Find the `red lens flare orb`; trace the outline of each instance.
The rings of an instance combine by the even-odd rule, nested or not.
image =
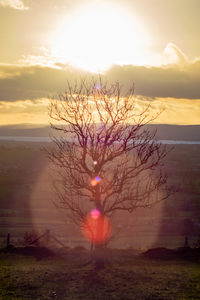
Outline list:
[[[109,239],[111,232],[111,226],[109,220],[105,216],[101,215],[100,211],[96,209],[93,209],[85,220],[82,227],[83,228],[82,230],[84,237],[94,244],[103,244]]]

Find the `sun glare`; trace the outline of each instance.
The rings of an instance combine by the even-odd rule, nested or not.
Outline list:
[[[69,63],[74,66],[87,70],[95,72],[102,72],[113,64],[126,64],[128,63],[143,64],[144,56],[141,51],[148,41],[147,34],[145,34],[144,29],[137,18],[133,16],[127,11],[120,6],[114,4],[100,3],[94,3],[83,7],[63,19],[52,35],[50,40],[52,55],[59,58],[64,63]]]

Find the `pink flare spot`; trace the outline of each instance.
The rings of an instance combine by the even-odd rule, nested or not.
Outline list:
[[[92,210],[90,214],[92,219],[96,220],[97,219],[99,218],[101,214],[99,210],[97,209],[93,209],[95,210]]]
[[[91,216],[91,212],[88,217],[84,220],[82,228],[83,235],[90,241],[95,244],[102,244],[106,242],[110,236],[111,232],[111,226],[109,221],[105,216],[101,215],[99,217],[95,218]]]

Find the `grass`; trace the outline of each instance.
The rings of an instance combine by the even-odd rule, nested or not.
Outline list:
[[[4,300],[49,299],[69,300],[82,299],[101,300],[108,299],[139,300],[143,299],[154,300],[169,300],[173,299],[178,300],[199,299],[200,291],[200,272],[199,263],[181,260],[180,259],[166,260],[150,259],[136,255],[131,254],[131,250],[128,252],[123,251],[111,256],[110,260],[106,265],[105,269],[96,271],[92,264],[84,265],[88,258],[87,252],[71,250],[68,249],[65,256],[57,256],[47,257],[40,260],[32,256],[17,255],[12,253],[0,253],[0,280],[1,284],[0,299]]]

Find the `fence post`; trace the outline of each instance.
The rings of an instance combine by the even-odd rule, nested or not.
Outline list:
[[[188,236],[186,234],[185,238],[184,247],[189,247]]]
[[[46,246],[48,246],[50,239],[50,231],[48,228],[46,231]]]

